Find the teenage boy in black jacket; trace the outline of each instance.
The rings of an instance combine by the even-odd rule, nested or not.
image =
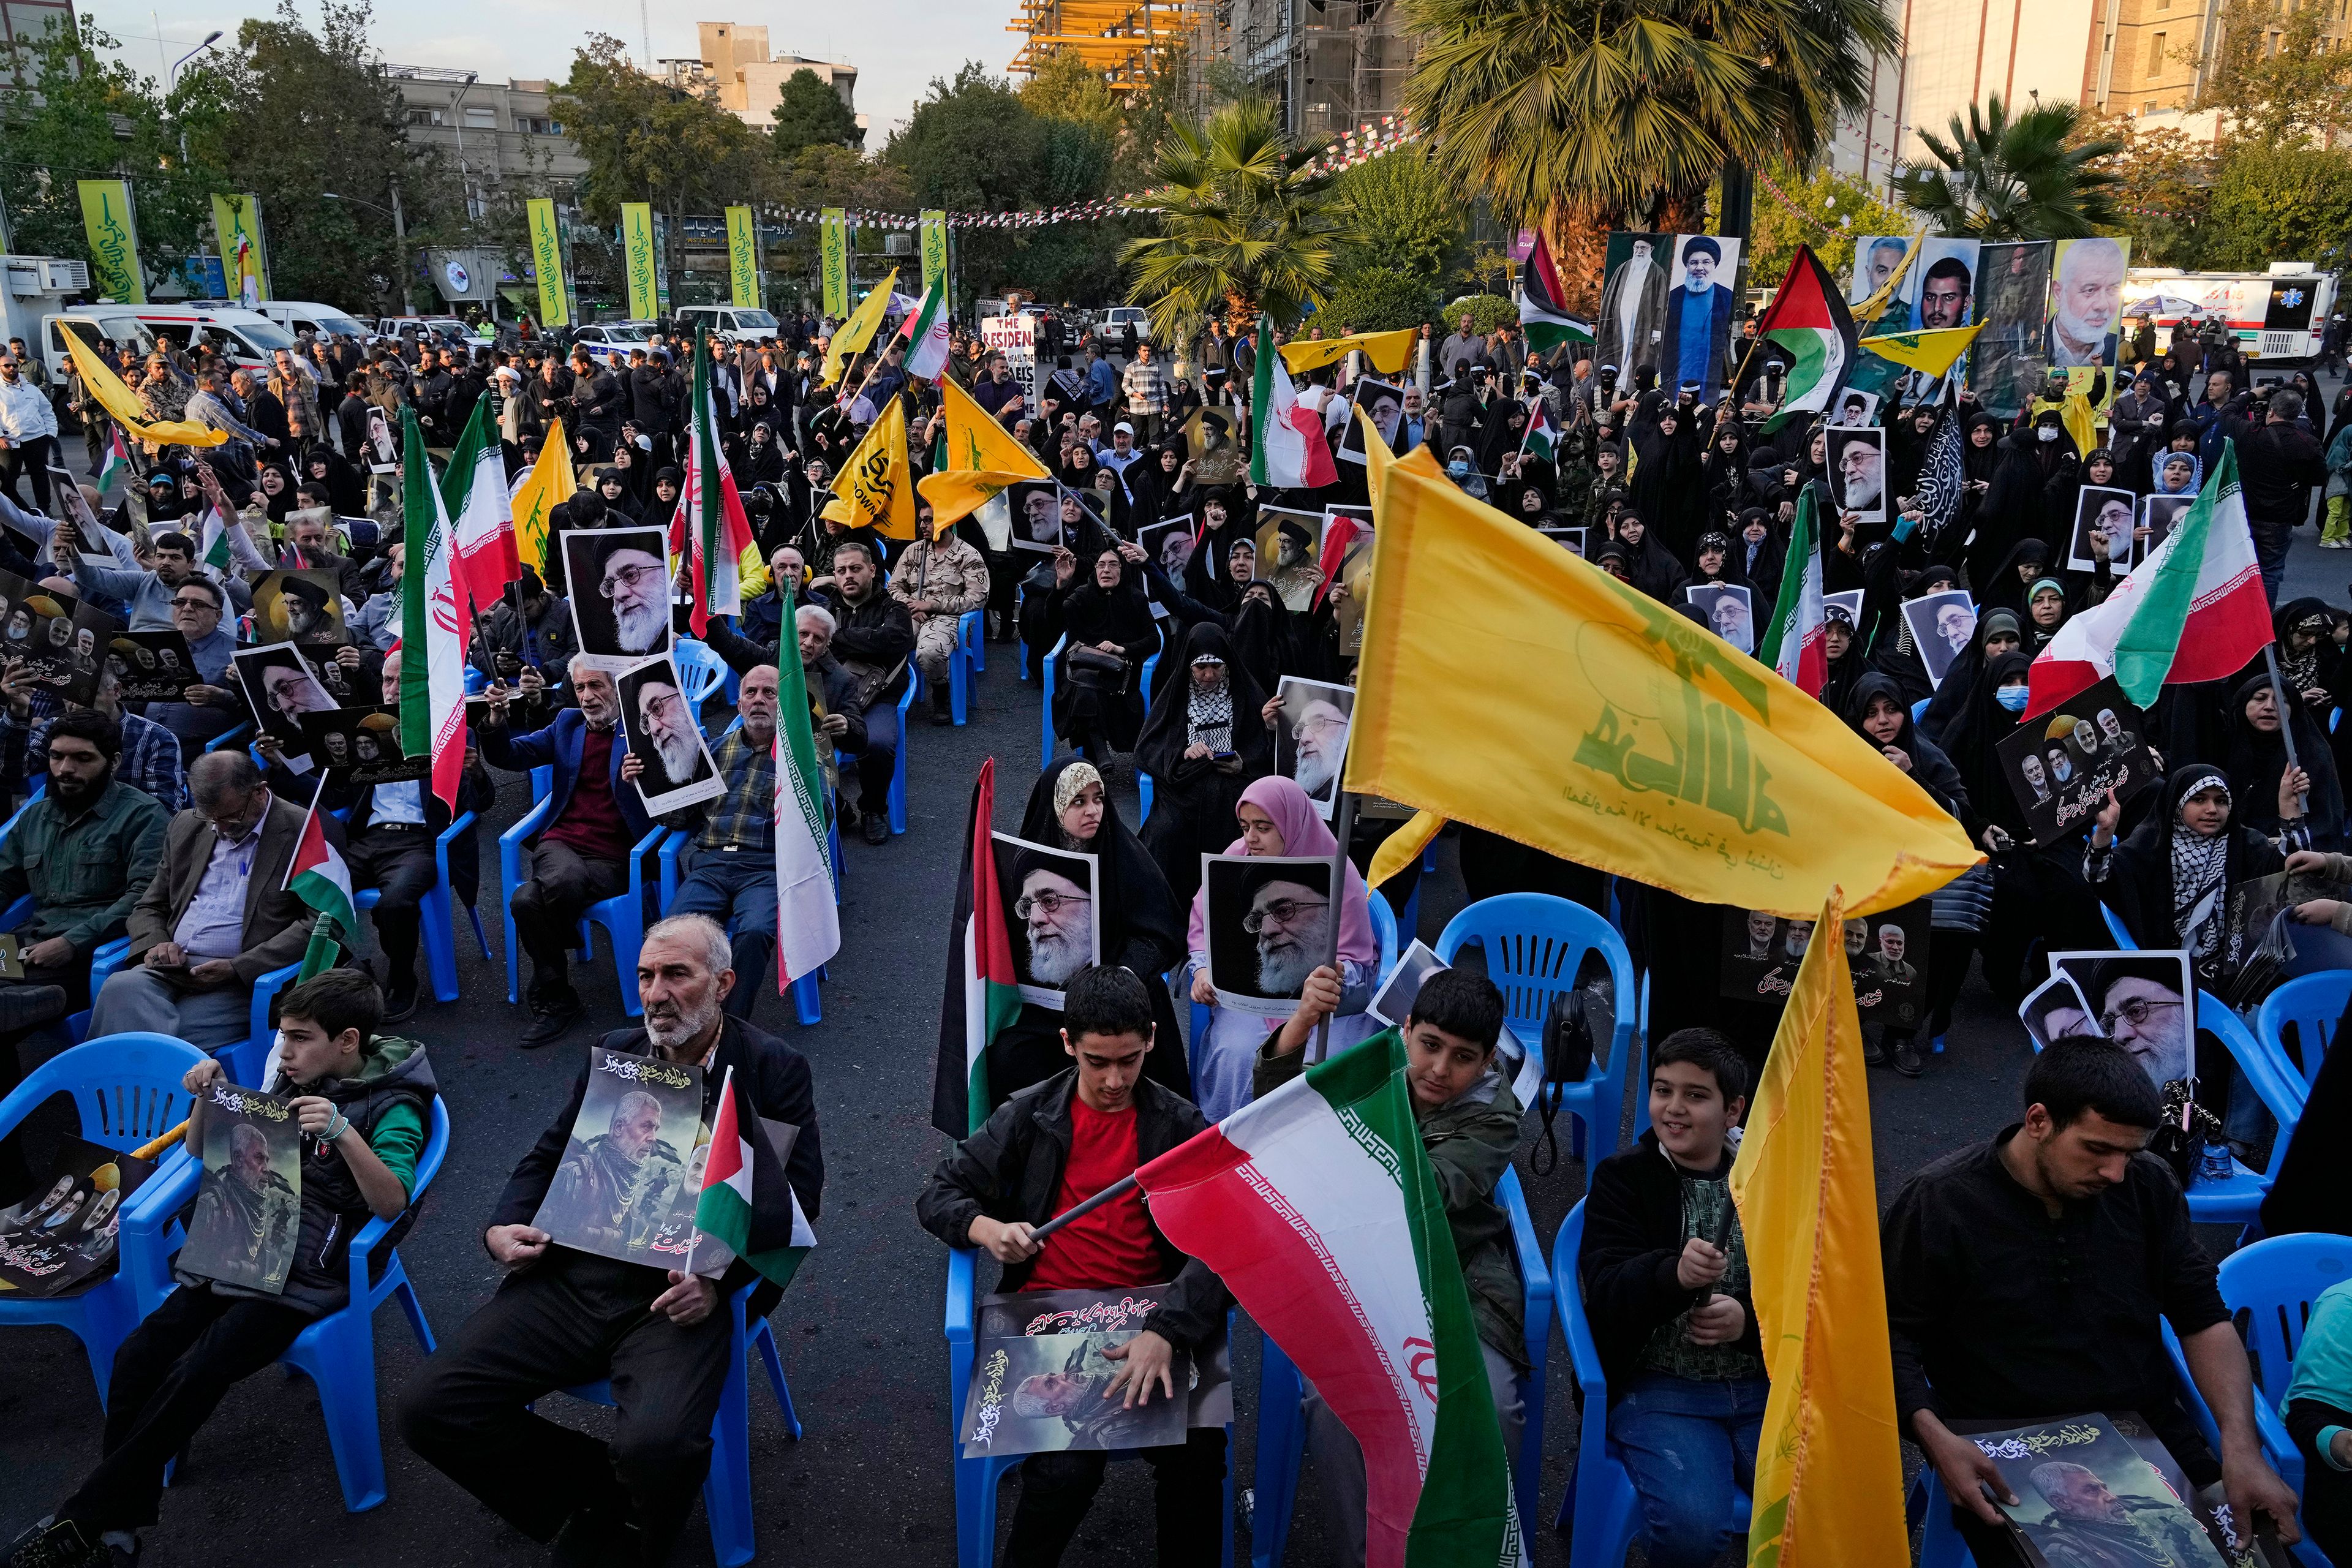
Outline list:
[[[1752,1308],[1744,1241],[1727,1183],[1736,1153],[1727,1136],[1746,1110],[1747,1062],[1727,1038],[1711,1028],[1687,1028],[1669,1036],[1654,1051],[1649,1091],[1652,1131],[1594,1169],[1587,1199],[1579,1270],[1585,1309],[1612,1391],[1607,1426],[1611,1453],[1624,1464],[1638,1496],[1652,1568],[1706,1568],[1729,1541],[1736,1488],[1750,1489],[1769,1387]]]

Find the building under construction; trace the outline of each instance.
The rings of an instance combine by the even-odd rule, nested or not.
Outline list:
[[[1178,47],[1186,40],[1199,20],[1195,0],[1017,0],[1018,9],[1006,29],[1026,37],[1008,68],[1014,73],[1028,73],[1055,52],[1075,55],[1102,73],[1112,91],[1140,91],[1177,63]]]

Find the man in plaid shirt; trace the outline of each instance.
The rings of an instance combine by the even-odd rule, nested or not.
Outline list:
[[[1138,444],[1150,445],[1159,440],[1160,425],[1168,407],[1171,387],[1166,371],[1156,360],[1151,343],[1139,342],[1135,357],[1125,369],[1123,383],[1127,416],[1134,426]]]
[[[776,942],[778,914],[774,837],[776,785],[773,748],[778,720],[778,671],[773,664],[754,666],[741,677],[737,710],[742,722],[711,745],[713,762],[727,788],[719,797],[661,821],[692,834],[683,858],[684,876],[669,914],[707,914],[732,930],[734,984],[723,1005],[728,1013],[748,1020],[759,996]]]
[[[117,697],[120,686],[110,668],[101,663],[94,709],[119,723],[121,748],[111,775],[116,781],[146,793],[171,813],[191,806],[179,738],[160,723],[123,710]],[[22,794],[33,781],[47,776],[47,738],[53,720],[68,707],[55,690],[35,683],[20,660],[12,660],[0,678],[0,787]]]

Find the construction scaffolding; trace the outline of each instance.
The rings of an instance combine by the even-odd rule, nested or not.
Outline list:
[[[1415,55],[1414,38],[1401,18],[1399,0],[1201,0],[1203,26],[1191,56],[1197,86],[1202,73],[1219,67],[1237,76],[1281,107],[1286,130],[1300,137],[1337,136],[1402,110],[1405,83]]]
[[[1144,90],[1165,68],[1198,24],[1197,0],[1017,0],[1018,10],[1005,30],[1025,36],[1024,44],[1007,68],[1015,73],[1032,73],[1047,56],[1058,52],[1072,54],[1102,73],[1106,84],[1117,93]]]

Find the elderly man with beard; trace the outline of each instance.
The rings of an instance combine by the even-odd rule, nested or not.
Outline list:
[[[777,670],[773,662],[751,668],[741,679],[736,708],[742,722],[718,741],[711,758],[727,789],[718,799],[662,819],[666,825],[689,832],[680,886],[670,906],[673,914],[699,913],[734,928],[731,965],[737,978],[724,1005],[731,1016],[749,1019],[760,996],[777,937],[778,914],[774,835],[776,787],[774,744],[779,719]]]
[[[639,681],[632,697],[636,715],[635,728],[644,750],[634,746],[622,763],[620,778],[635,784],[647,796],[667,795],[695,782],[702,771],[703,749],[696,718],[677,683],[669,678],[667,667],[663,665]]]
[[[644,657],[664,649],[670,626],[667,563],[633,540],[606,543],[600,552],[599,576],[593,590],[609,603],[617,654]]]
[[[1058,989],[1094,959],[1093,897],[1085,862],[1024,850],[1015,866],[1018,892],[1013,913],[1024,925],[1027,948],[1024,978],[1037,986]]]
[[[482,756],[495,768],[520,773],[552,764],[549,824],[530,845],[530,875],[516,890],[510,903],[518,941],[530,956],[533,974],[527,999],[532,1017],[518,1043],[530,1049],[560,1038],[584,1014],[584,1005],[569,979],[570,950],[587,906],[624,891],[629,885],[629,857],[652,826],[636,788],[622,786],[622,769],[628,750],[615,741],[620,700],[611,675],[583,654],[573,660],[570,676],[579,707],[559,710],[545,729],[513,734],[506,713],[516,693],[501,682],[488,689],[488,708],[478,736]]]
[[[1292,722],[1296,781],[1310,800],[1319,802],[1333,801],[1347,743],[1349,717],[1328,699],[1316,696],[1304,702]]]
[[[590,1066],[584,1058],[567,1100],[513,1172],[483,1234],[486,1250],[509,1274],[493,1296],[430,1359],[401,1404],[400,1426],[410,1447],[532,1541],[556,1543],[556,1563],[655,1564],[665,1562],[688,1515],[711,1458],[710,1430],[730,1366],[734,1293],[757,1278],[740,1258],[718,1279],[614,1259],[561,1246],[530,1223],[556,1175],[585,1097]],[[727,1014],[724,1002],[736,984],[725,932],[707,915],[671,916],[646,931],[636,965],[642,1024],[604,1036],[603,1047],[701,1068],[704,1125],[715,1121],[721,1086],[731,1068],[740,1111],[797,1128],[783,1171],[804,1215],[819,1217],[824,1171],[809,1064],[785,1043]],[[610,1443],[532,1413],[530,1404],[553,1389],[608,1378],[621,1412]],[[775,1307],[779,1292],[762,1281],[751,1292],[747,1308],[754,1321]]]
[[[1329,944],[1329,900],[1316,889],[1276,872],[1263,874],[1251,894],[1251,902],[1242,925],[1255,942],[1257,989],[1266,996],[1297,996],[1307,977],[1320,962]]]

